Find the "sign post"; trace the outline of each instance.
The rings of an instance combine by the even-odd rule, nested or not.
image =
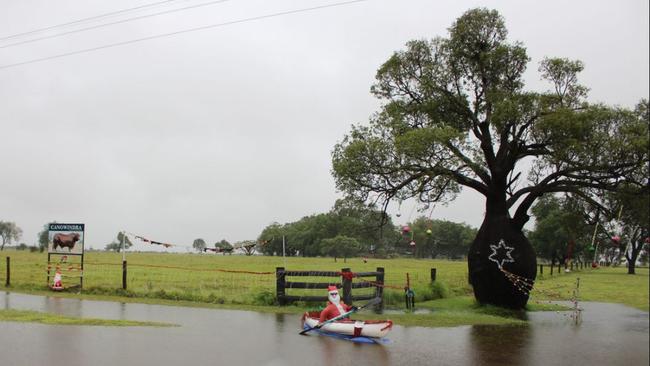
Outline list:
[[[85,224],[75,224],[53,223],[48,225],[48,252],[47,275],[47,285],[54,290],[62,290],[63,286],[59,284],[50,285],[50,279],[52,276],[52,270],[54,265],[55,277],[55,281],[63,277],[61,270],[74,271],[78,271],[78,276],[67,274],[64,276],[70,278],[79,277],[79,284],[71,287],[83,287],[84,240],[85,234]],[[53,256],[59,260],[52,263]],[[73,258],[79,257],[78,262]],[[68,268],[61,268],[65,265]]]

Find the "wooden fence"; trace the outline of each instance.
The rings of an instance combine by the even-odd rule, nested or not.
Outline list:
[[[330,286],[334,285],[342,289],[342,301],[351,306],[354,301],[373,299],[377,297],[383,300],[377,307],[383,307],[384,267],[378,267],[375,272],[361,272],[355,273],[351,272],[350,268],[343,268],[340,272],[334,271],[288,271],[283,267],[276,267],[276,297],[279,304],[284,305],[295,301],[318,302],[322,302],[327,301],[327,296],[323,295],[317,296],[307,296],[291,295],[287,294],[287,289],[319,289],[321,293]],[[288,281],[286,277],[321,277],[340,278],[340,280],[334,280],[327,282],[300,282]],[[353,295],[352,289],[371,288],[375,288],[374,294]],[[361,282],[353,282],[353,278],[361,278]],[[362,280],[371,276],[374,280]]]
[[[591,269],[591,263],[583,262],[584,261],[576,262],[572,261],[568,264],[564,263],[550,264],[539,264],[538,275],[543,276],[545,272],[544,271],[544,267],[550,267],[550,275],[553,276],[554,272],[559,275],[564,271],[568,270],[572,272],[577,270],[578,271],[584,269]]]

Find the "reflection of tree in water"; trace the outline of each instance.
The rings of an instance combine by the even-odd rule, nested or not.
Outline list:
[[[276,330],[279,334],[280,333],[284,332],[285,326],[285,314],[280,313],[278,313],[274,315],[276,320],[275,323]]]
[[[530,339],[532,332],[530,326],[474,326],[471,328],[469,341],[472,354],[472,365],[523,365],[528,364]]]

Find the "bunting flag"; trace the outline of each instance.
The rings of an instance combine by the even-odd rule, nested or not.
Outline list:
[[[178,247],[190,248],[188,247],[190,246],[184,245],[171,244],[169,243],[161,242],[149,239],[142,236],[131,233],[125,232],[126,235],[134,237],[134,238],[142,241],[142,242],[154,245],[160,245],[166,248],[169,248],[173,246]]]

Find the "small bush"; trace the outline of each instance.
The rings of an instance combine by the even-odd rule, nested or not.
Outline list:
[[[384,289],[383,296],[384,304],[390,306],[401,305],[405,303],[404,292],[402,291],[388,289]]]
[[[448,286],[444,283],[439,281],[437,281],[428,285],[431,291],[431,298],[427,300],[432,300],[445,298],[449,297],[449,290]]]
[[[253,298],[253,304],[258,305],[274,305],[276,302],[275,295],[272,291],[268,290],[263,290],[261,291],[256,293]]]

